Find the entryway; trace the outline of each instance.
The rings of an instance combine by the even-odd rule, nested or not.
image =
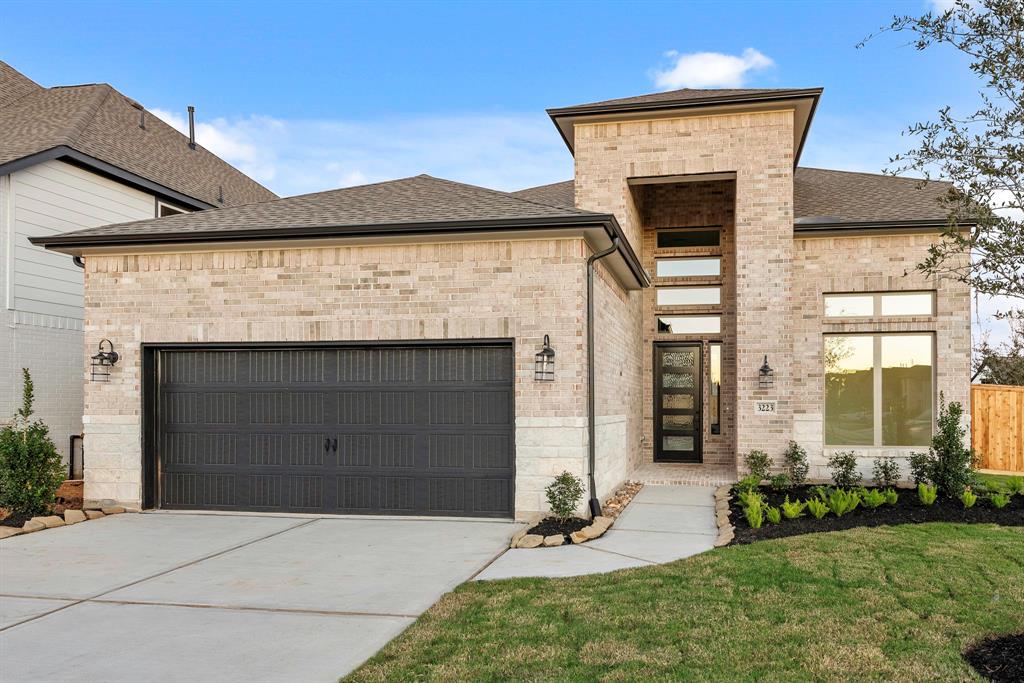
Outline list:
[[[655,344],[654,349],[654,438],[654,462],[681,462],[698,463],[702,461],[702,345],[697,344]]]

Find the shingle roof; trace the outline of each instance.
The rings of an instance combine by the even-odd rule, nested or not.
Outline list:
[[[636,96],[612,99],[570,106],[549,111],[563,112],[567,110],[639,105],[670,103],[691,102],[695,103],[706,100],[744,99],[753,97],[790,94],[801,91],[788,88],[774,89],[697,89],[686,88],[674,90],[647,94]]]
[[[831,222],[930,220],[944,220],[947,214],[937,200],[950,189],[950,183],[865,173],[798,167],[794,177],[794,217],[800,223]],[[561,206],[573,206],[575,202],[574,181],[566,181],[512,192],[515,197]]]
[[[149,112],[145,113],[145,130],[139,126],[142,107],[106,84],[97,84],[43,88],[0,60],[0,166],[54,148],[67,147],[182,194],[212,205],[230,206],[273,199],[276,195],[201,146],[190,150],[187,138]],[[222,188],[223,202],[219,201]]]
[[[533,220],[545,223],[566,219],[602,221],[608,216],[569,207],[559,207],[518,198],[507,193],[423,175],[396,180],[291,197],[271,201],[141,221],[102,226],[66,233],[39,241],[45,243],[108,238],[137,238],[149,236],[171,235],[179,240],[190,233],[244,233],[248,238],[263,231],[274,233],[284,230],[327,228],[359,228],[408,225],[479,224]]]

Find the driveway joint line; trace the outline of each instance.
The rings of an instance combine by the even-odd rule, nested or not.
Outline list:
[[[199,609],[212,609],[234,611],[245,611],[336,616],[399,618],[417,619],[419,614],[393,613],[384,613],[336,610],[322,610],[302,608],[280,608],[242,605],[224,605],[209,603],[188,603],[136,600],[125,600],[97,598],[84,601],[96,604],[167,607]]]
[[[596,547],[586,545],[582,545],[583,548],[590,550],[619,556],[651,564],[657,564],[656,562],[636,556]]]

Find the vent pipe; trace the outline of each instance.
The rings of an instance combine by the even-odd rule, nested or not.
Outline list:
[[[189,147],[194,150],[196,149],[195,134],[195,125],[194,118],[195,106],[190,105],[186,108],[188,109],[189,127]]]
[[[146,130],[145,129],[145,110],[141,108],[140,113],[140,118],[139,125],[140,129]]]

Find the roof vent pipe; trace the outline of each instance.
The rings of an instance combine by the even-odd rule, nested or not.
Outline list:
[[[195,134],[195,125],[194,118],[195,106],[190,105],[186,108],[188,109],[189,127],[189,147],[194,150],[196,149]]]
[[[145,130],[145,110],[143,109],[141,110],[140,111],[140,118],[139,125],[140,129],[141,129]]]

